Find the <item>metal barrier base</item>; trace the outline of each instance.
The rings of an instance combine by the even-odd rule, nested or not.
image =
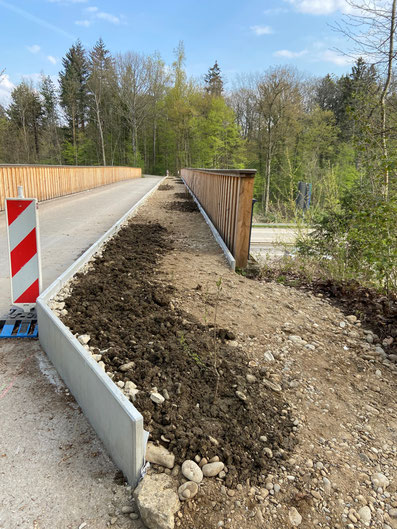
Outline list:
[[[26,313],[21,309],[13,306],[8,313],[0,319],[0,338],[38,338],[38,328],[36,310],[33,308],[30,312]]]

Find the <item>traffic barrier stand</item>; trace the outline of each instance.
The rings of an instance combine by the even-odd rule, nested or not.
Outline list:
[[[37,320],[35,310],[36,300],[41,290],[41,273],[38,220],[37,215],[37,198],[24,198],[22,186],[18,186],[18,198],[6,198],[6,216],[11,285],[11,301],[12,307],[7,315],[0,319],[0,338],[23,337],[38,337]]]

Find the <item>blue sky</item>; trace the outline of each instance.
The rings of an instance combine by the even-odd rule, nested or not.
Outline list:
[[[0,71],[6,69],[0,85],[0,103],[6,103],[13,86],[25,77],[37,80],[41,72],[55,77],[61,68],[61,58],[78,37],[88,49],[101,37],[109,49],[114,53],[130,50],[148,53],[158,51],[168,64],[173,61],[173,50],[180,40],[184,41],[186,53],[186,68],[189,75],[202,76],[217,59],[227,81],[231,82],[237,73],[264,71],[268,66],[290,64],[307,74],[322,76],[329,72],[339,75],[351,69],[351,60],[336,53],[335,48],[348,48],[341,35],[330,28],[347,10],[345,0],[153,0],[143,1],[128,0],[0,0]]]

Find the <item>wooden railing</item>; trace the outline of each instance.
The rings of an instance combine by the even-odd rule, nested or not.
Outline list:
[[[17,197],[17,186],[23,186],[24,196],[36,198],[40,201],[62,196],[129,179],[142,177],[141,168],[104,166],[63,166],[41,165],[0,165],[0,211],[4,209],[5,197]]]
[[[256,170],[233,170],[189,169],[181,170],[181,176],[194,194],[213,223],[236,261],[236,266],[242,268],[246,267],[248,259],[254,179]]]

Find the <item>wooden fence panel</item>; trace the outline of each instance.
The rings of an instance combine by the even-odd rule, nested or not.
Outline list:
[[[243,268],[247,265],[248,257],[254,178],[257,170],[230,170],[194,169],[186,168],[181,170],[181,176],[197,198],[220,234],[229,250],[235,258],[237,267]]]
[[[5,197],[17,197],[17,186],[23,186],[25,197],[33,197],[41,201],[62,196],[129,179],[142,177],[141,168],[105,166],[107,167],[65,166],[21,165],[0,165],[0,211],[5,209]]]

